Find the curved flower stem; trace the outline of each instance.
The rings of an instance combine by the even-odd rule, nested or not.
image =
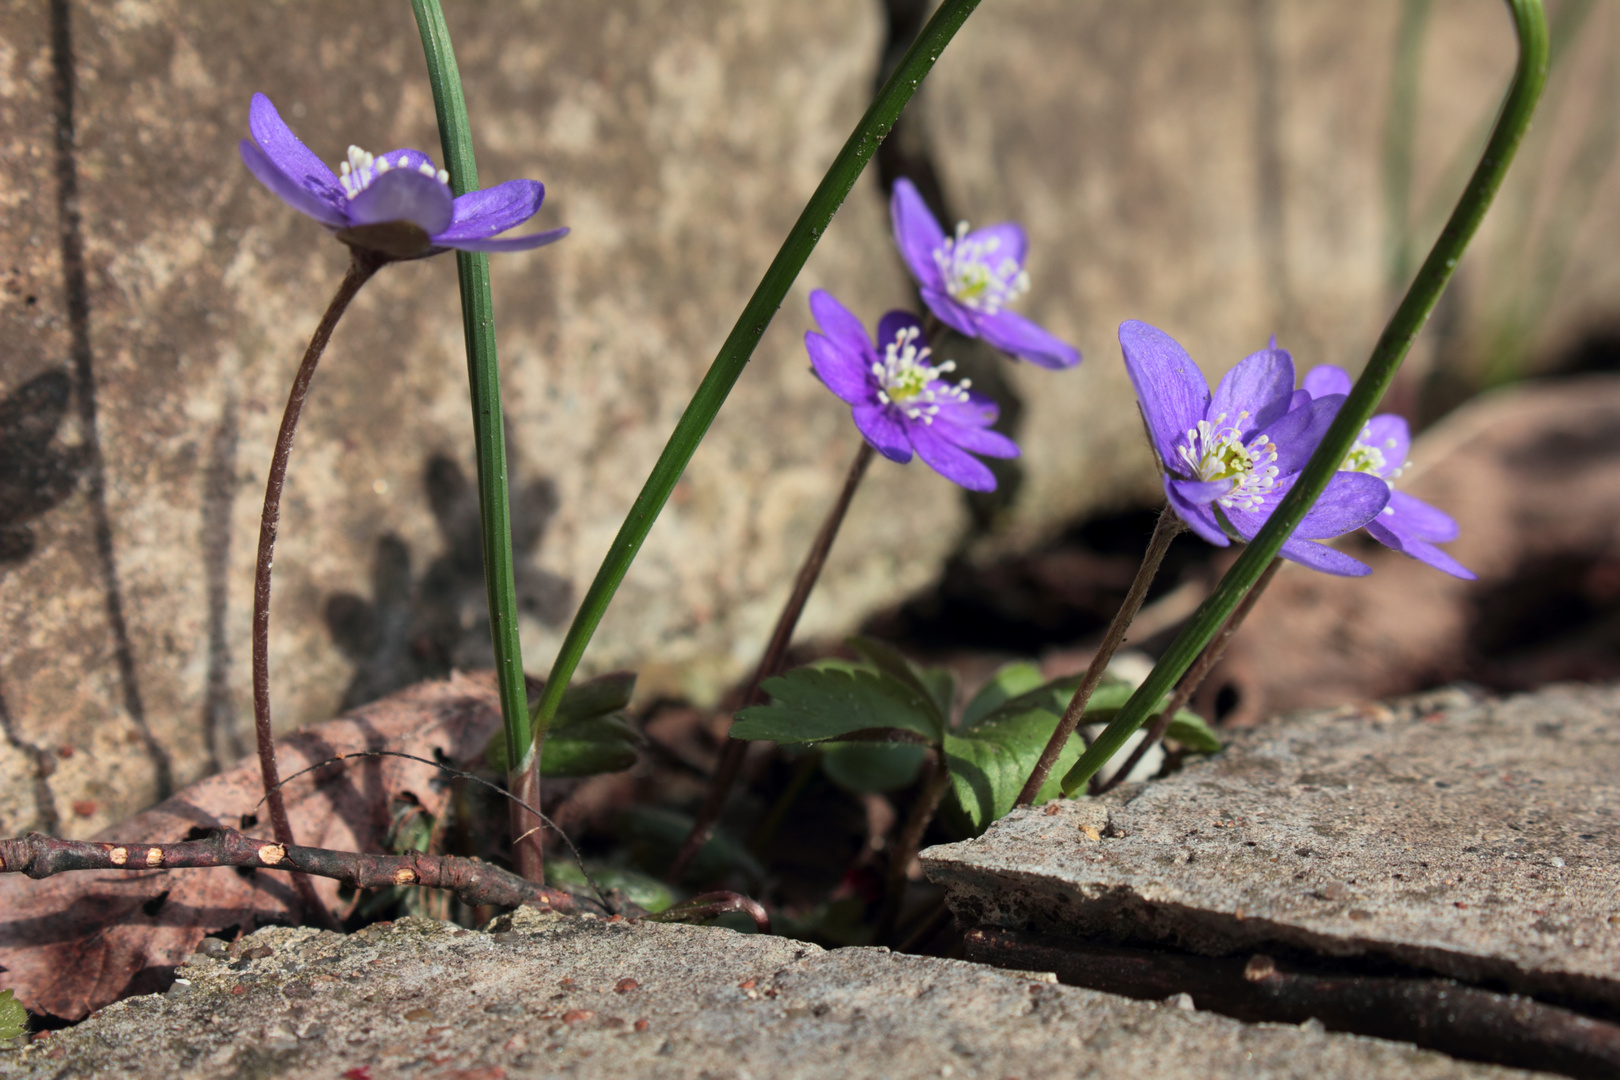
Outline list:
[[[1085,708],[1118,648],[1122,644],[1172,541],[1186,526],[1168,505],[1160,514],[1140,567],[1069,705],[1016,800],[1015,807],[1031,804],[1050,774],[1062,750],[1079,725]]]
[[[456,252],[473,417],[484,571],[491,631],[508,762],[513,763],[508,778],[508,788],[529,805],[540,806],[539,742],[531,731],[519,630],[507,466],[492,297],[487,254]],[[450,36],[439,0],[411,0],[423,44],[450,185],[457,198],[479,186],[465,100]],[[514,805],[510,824],[514,862],[522,876],[534,882],[544,882],[543,857],[538,820]]]
[[[1541,0],[1507,0],[1518,36],[1520,60],[1490,140],[1456,208],[1406,294],[1383,331],[1361,376],[1297,481],[1263,527],[1168,648],[1147,679],[1063,779],[1063,794],[1074,795],[1123,745],[1199,655],[1269,565],[1340,466],[1398,370],[1413,340],[1422,328],[1500,186],[1529,124],[1547,75],[1549,43],[1547,21]]]
[[[1282,559],[1273,559],[1260,578],[1229,617],[1216,637],[1206,647],[1178,685],[1170,701],[1153,722],[1146,735],[1135,747],[1122,765],[1105,780],[1095,785],[1094,793],[1100,795],[1123,783],[1152,746],[1163,738],[1177,712],[1184,708],[1224,654],[1229,643],[1282,565]]]
[[[543,738],[582,655],[646,537],[712,421],[740,375],[795,278],[836,211],[914,93],[955,33],[978,5],[979,0],[944,0],[881,90],[832,163],[744,309],[686,409],[627,516],[583,600],[553,664],[534,715],[535,738]]]
[[[950,771],[942,748],[937,746],[930,751],[931,764],[929,774],[909,812],[891,852],[887,872],[883,906],[874,933],[873,944],[881,944],[891,937],[900,916],[908,881],[908,869],[950,783]]]
[[[863,439],[851,465],[838,498],[830,509],[796,577],[793,589],[780,614],[771,638],[738,709],[759,703],[762,697],[761,686],[766,679],[778,673],[807,600],[817,581],[852,499],[874,456],[873,447]],[[743,765],[749,743],[728,737],[704,801],[689,833],[666,874],[668,880],[675,881],[707,840]]]
[[[268,654],[273,553],[279,524],[279,509],[291,450],[302,409],[315,371],[335,326],[358,291],[384,262],[376,254],[352,248],[350,265],[312,337],[293,382],[278,433],[267,480],[256,559],[252,637],[252,682],[257,750],[273,833],[278,843],[291,846],[295,842],[280,787],[271,717]],[[293,873],[292,881],[309,915],[323,910],[306,875]]]

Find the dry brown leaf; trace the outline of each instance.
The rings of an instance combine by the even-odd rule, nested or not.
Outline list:
[[[261,924],[298,921],[298,904],[284,872],[218,869],[140,873],[86,872],[35,881],[19,875],[0,875],[0,980],[28,1009],[75,1021],[127,994],[160,987],[207,934],[236,927],[248,932]],[[472,759],[501,725],[493,676],[483,673],[420,684],[325,723],[301,729],[276,744],[282,777],[321,761],[356,751],[390,749],[433,759],[438,751],[454,762]],[[390,823],[391,803],[408,792],[431,814],[439,814],[447,797],[439,770],[418,762],[386,756],[345,762],[294,779],[283,788],[295,837],[300,845],[364,852],[382,852]],[[265,818],[258,762],[252,756],[231,769],[190,786],[163,803],[94,837],[105,842],[175,842],[222,825],[242,828],[244,814]],[[315,878],[316,891],[332,912],[340,910],[337,881]]]

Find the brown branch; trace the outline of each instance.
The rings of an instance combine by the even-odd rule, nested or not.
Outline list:
[[[1155,719],[1144,738],[1139,742],[1125,762],[1105,780],[1095,786],[1095,794],[1102,794],[1123,782],[1152,746],[1163,738],[1176,714],[1185,707],[1223,655],[1227,646],[1281,566],[1282,560],[1276,557],[1268,566],[1184,676],[1166,707]]]
[[[413,885],[450,890],[468,905],[511,907],[526,905],[567,913],[579,910],[579,902],[568,893],[534,884],[492,864],[464,857],[415,853],[400,855],[372,855],[287,845],[250,837],[234,829],[219,829],[204,839],[164,844],[90,842],[63,840],[32,833],[21,839],[0,839],[0,873],[23,873],[35,880],[72,871],[97,870],[140,872],[155,870],[230,867],[273,869],[338,880],[355,889]]]
[[[761,683],[779,671],[807,600],[816,583],[854,495],[874,456],[873,447],[863,439],[856,456],[852,462],[839,496],[825,518],[797,575],[793,589],[779,616],[770,641],[738,708],[746,708],[762,701]],[[708,839],[740,772],[746,756],[748,742],[728,737],[704,801],[688,834],[666,874],[666,881],[675,882]]]
[[[257,550],[251,639],[252,683],[257,748],[273,832],[281,845],[291,845],[295,839],[279,786],[271,717],[268,649],[273,553],[278,529],[280,504],[292,445],[303,406],[317,366],[336,325],[357,292],[385,261],[385,257],[354,247],[347,272],[315,330],[293,381],[277,437],[268,474]],[[294,888],[310,917],[323,917],[325,911],[308,879],[295,873],[292,878]]]
[[[887,870],[884,903],[880,912],[873,939],[874,944],[882,944],[892,936],[900,916],[908,882],[908,871],[951,780],[950,771],[942,749],[937,747],[930,752],[931,764],[930,770],[910,810],[891,851]]]

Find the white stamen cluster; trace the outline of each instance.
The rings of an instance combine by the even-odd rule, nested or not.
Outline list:
[[[1199,421],[1197,427],[1186,432],[1186,443],[1178,448],[1178,453],[1199,481],[1233,480],[1232,488],[1216,500],[1223,507],[1252,511],[1260,506],[1265,495],[1274,488],[1279,471],[1276,463],[1279,452],[1264,434],[1246,446],[1236,426],[1223,426],[1227,416],[1223,413],[1213,419]],[[1239,413],[1239,420],[1247,419],[1247,411]]]
[[[934,250],[933,257],[943,276],[946,289],[951,297],[968,307],[986,314],[994,314],[1029,289],[1029,276],[1012,257],[994,260],[1001,241],[997,236],[974,240],[968,236],[969,226],[965,220],[958,224],[955,236],[946,238],[942,246]]]
[[[379,158],[355,145],[348,147],[347,160],[341,164],[339,181],[346,196],[352,199],[368,188],[378,176],[393,169],[409,167],[409,156],[401,152],[396,161],[390,162],[386,155]],[[417,171],[446,185],[449,179],[447,171],[442,169],[435,170],[431,163],[424,161],[417,166]]]
[[[1393,482],[1411,463],[1406,461],[1385,475],[1383,471],[1388,465],[1387,451],[1391,451],[1398,445],[1394,438],[1386,439],[1381,447],[1371,443],[1371,428],[1365,427],[1341,467],[1342,471],[1363,472],[1379,476],[1393,487]]]
[[[900,330],[893,341],[885,344],[883,361],[871,364],[870,372],[879,384],[878,397],[881,402],[898,408],[910,419],[930,424],[939,411],[941,402],[967,403],[971,380],[965,379],[955,385],[941,381],[940,376],[955,370],[955,362],[949,360],[938,366],[927,364],[932,350],[926,346],[919,348],[916,343],[920,335],[919,327],[911,326]]]

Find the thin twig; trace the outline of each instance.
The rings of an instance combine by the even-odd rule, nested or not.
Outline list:
[[[1155,718],[1146,735],[1133,750],[1122,766],[1094,787],[1095,794],[1105,793],[1124,781],[1153,745],[1162,739],[1177,713],[1184,708],[1222,656],[1228,644],[1280,568],[1282,559],[1273,560],[1183,678],[1165,709]]]
[[[605,908],[613,910],[606,893],[589,872],[577,848],[567,834],[547,816],[530,804],[518,798],[510,792],[480,776],[431,759],[399,751],[387,750],[366,750],[335,756],[310,765],[280,780],[276,786],[281,787],[299,777],[329,765],[343,762],[350,759],[385,756],[397,757],[433,766],[455,777],[471,781],[494,791],[539,819],[542,824],[558,835],[569,849],[578,868]],[[255,804],[255,809],[266,800],[267,796]],[[537,832],[542,826],[536,826],[532,831]]]
[[[920,847],[924,835],[950,782],[950,771],[941,749],[935,748],[931,755],[931,769],[911,808],[891,851],[886,878],[885,897],[873,938],[874,943],[883,943],[892,936],[900,915],[908,881],[909,866]]]
[[[281,845],[293,845],[294,838],[283,798],[279,791],[270,705],[268,651],[273,553],[279,520],[279,509],[290,453],[301,411],[317,366],[336,325],[357,292],[386,260],[379,254],[352,248],[350,265],[310,341],[292,385],[279,430],[268,475],[257,550],[252,631],[252,677],[256,740],[264,788],[269,798],[269,812],[274,835]],[[291,879],[296,891],[311,916],[324,912],[309,881],[296,872]]]
[[[745,708],[762,701],[762,683],[779,671],[806,602],[819,576],[854,495],[874,456],[873,448],[864,439],[848,471],[840,495],[829,511],[796,577],[793,589],[780,614],[771,638],[739,707]],[[707,840],[741,770],[749,743],[728,737],[707,794],[690,831],[666,874],[666,880],[675,881]]]
[[[1142,562],[1122,604],[1110,625],[1069,705],[1015,802],[1015,806],[1030,805],[1046,781],[1064,748],[1078,726],[1090,697],[1101,680],[1115,652],[1124,641],[1132,621],[1141,605],[1171,543],[1185,526],[1170,508],[1166,507],[1160,514]]]
[[[36,880],[71,871],[96,870],[143,872],[158,870],[227,867],[278,869],[305,875],[336,879],[353,888],[381,888],[412,885],[450,890],[469,906],[488,905],[507,907],[526,905],[566,912],[578,910],[575,898],[565,892],[535,884],[490,863],[464,857],[410,853],[402,855],[372,855],[287,845],[251,837],[233,829],[218,829],[205,839],[165,844],[146,844],[68,841],[33,833],[23,838],[0,840],[0,873],[22,873]]]

